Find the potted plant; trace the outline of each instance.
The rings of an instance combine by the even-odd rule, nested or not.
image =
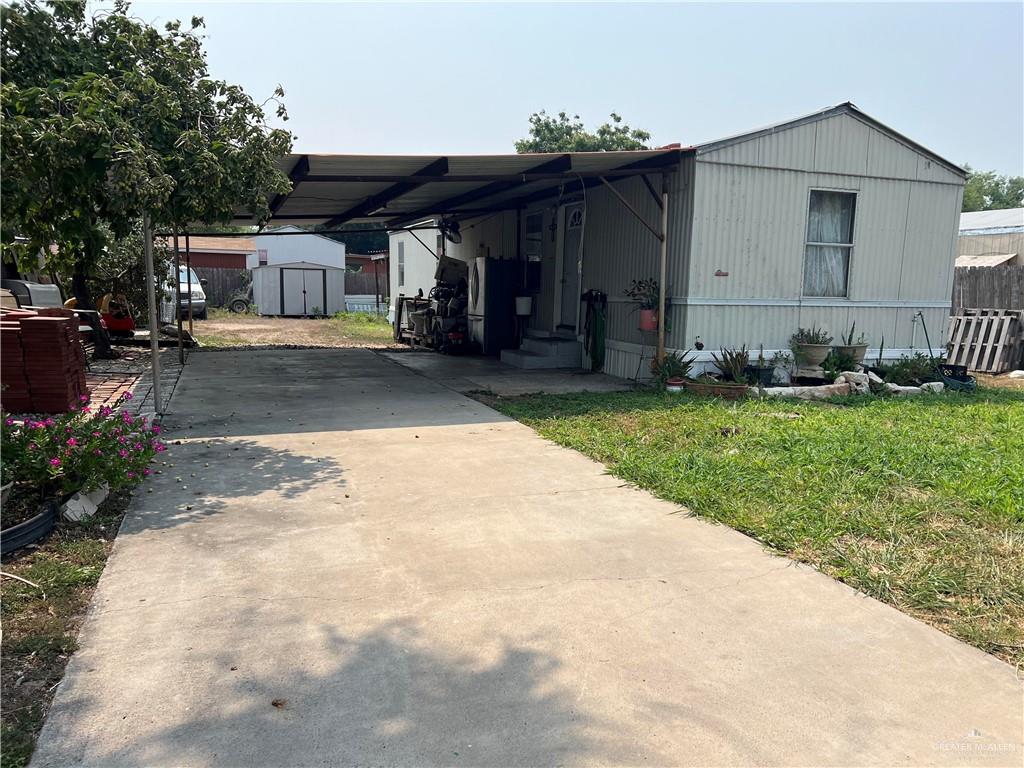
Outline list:
[[[774,377],[775,365],[767,362],[764,357],[763,348],[763,343],[759,348],[759,353],[755,365],[746,365],[744,368],[744,374],[750,383],[762,387],[766,387],[771,386]]]
[[[625,292],[626,296],[640,303],[640,322],[639,327],[641,331],[652,331],[658,329],[658,307],[660,294],[658,281],[652,278],[644,280],[634,280]]]
[[[737,382],[745,382],[745,370],[749,364],[749,353],[745,345],[738,349],[724,347],[720,350],[721,358],[712,351],[711,355],[716,366],[728,381]]]
[[[863,362],[868,346],[866,338],[863,333],[855,337],[855,329],[856,323],[854,322],[851,327],[848,335],[841,337],[842,344],[834,346],[834,350],[839,356],[851,358],[858,365]]]
[[[694,359],[688,353],[681,355],[677,352],[668,352],[662,361],[653,360],[651,364],[651,370],[655,380],[660,386],[665,388],[668,392],[677,393],[681,391],[690,372]]]
[[[811,367],[819,367],[831,350],[832,336],[822,329],[811,326],[811,328],[798,328],[798,331],[791,336],[790,345],[797,363]]]

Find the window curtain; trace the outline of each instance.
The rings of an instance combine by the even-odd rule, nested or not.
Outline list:
[[[847,193],[811,191],[809,211],[803,294],[807,296],[837,297],[846,296],[850,246],[852,240],[854,205],[855,195]],[[829,244],[837,245],[812,245],[810,243]]]

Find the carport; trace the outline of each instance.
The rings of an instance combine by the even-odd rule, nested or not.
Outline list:
[[[318,225],[326,232],[349,223],[384,223],[389,230],[414,230],[426,220],[442,217],[452,223],[505,211],[519,211],[545,201],[566,199],[598,186],[607,187],[624,207],[660,242],[660,306],[665,304],[668,239],[669,175],[678,168],[683,151],[676,145],[654,150],[541,154],[467,155],[389,155],[293,154],[281,159],[280,166],[292,183],[292,190],[268,200],[272,223]],[[651,222],[615,188],[615,182],[639,176],[660,212],[660,221]],[[657,356],[663,358],[665,347],[665,312],[658,313]],[[235,221],[241,224],[257,223],[246,213],[240,211]]]

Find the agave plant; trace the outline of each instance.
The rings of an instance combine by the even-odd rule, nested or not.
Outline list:
[[[749,364],[749,352],[744,344],[740,349],[722,347],[721,352],[721,358],[712,351],[712,357],[716,366],[727,379],[738,382],[744,381],[745,375],[744,370]]]

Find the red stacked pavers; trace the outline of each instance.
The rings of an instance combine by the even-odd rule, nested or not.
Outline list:
[[[32,410],[41,413],[54,413],[65,412],[80,405],[80,397],[87,393],[85,384],[84,357],[78,337],[77,323],[73,313],[67,311],[67,315],[54,315],[24,318],[20,320],[22,349],[24,353],[26,375],[32,400]]]
[[[18,319],[7,321],[6,316],[0,322],[0,384],[0,403],[4,411],[12,413],[24,413],[32,410],[32,402],[25,367],[24,356],[21,340],[21,331]]]

